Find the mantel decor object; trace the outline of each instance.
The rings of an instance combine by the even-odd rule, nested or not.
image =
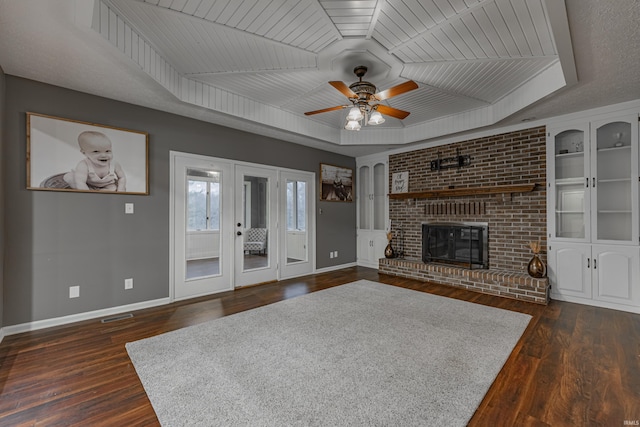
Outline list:
[[[391,243],[392,239],[393,236],[391,231],[390,231],[386,233],[388,242],[387,246],[385,248],[384,252],[385,258],[389,259],[397,257]]]
[[[539,240],[534,242],[529,242],[529,246],[533,253],[533,256],[529,262],[528,265],[527,271],[530,276],[536,278],[541,278],[545,277],[546,273],[546,267],[544,263],[539,257],[541,246]]]
[[[396,194],[399,193],[408,193],[408,189],[409,171],[404,171],[402,172],[397,172],[393,174],[392,179],[392,183],[391,192]]]
[[[440,153],[438,152],[437,159],[430,162],[430,167],[432,171],[439,171],[445,169],[455,168],[459,168],[470,165],[472,160],[471,156],[467,155],[461,155],[459,149],[456,149],[456,156],[452,157],[444,158],[440,158]]]

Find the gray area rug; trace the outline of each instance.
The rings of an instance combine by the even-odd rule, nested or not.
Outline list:
[[[320,291],[127,344],[126,348],[162,426],[462,426],[470,419],[532,317],[527,315],[364,280]]]

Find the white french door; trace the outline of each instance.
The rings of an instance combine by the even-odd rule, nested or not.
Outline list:
[[[171,298],[177,300],[217,293],[240,287],[273,281],[312,273],[314,268],[314,189],[315,177],[314,173],[285,170],[184,153],[171,152],[170,247]]]
[[[314,211],[315,175],[311,173],[288,171],[282,171],[280,175],[280,228],[280,257],[279,261],[280,271],[280,278],[289,278],[311,273],[314,269],[313,230],[315,230],[313,213]]]
[[[172,154],[172,222],[172,250],[173,298],[179,300],[233,289],[233,252],[228,250],[232,245],[233,221],[233,168],[232,164],[205,157],[186,155],[176,155]]]
[[[235,281],[236,287],[268,282],[278,280],[278,212],[277,171],[273,169],[236,165],[235,170]]]

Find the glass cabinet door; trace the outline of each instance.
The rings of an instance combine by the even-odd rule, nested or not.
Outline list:
[[[385,206],[386,192],[385,192],[387,183],[384,163],[378,163],[373,166],[373,207],[373,230],[385,230]]]
[[[370,189],[371,185],[370,170],[370,166],[361,166],[358,170],[358,199],[359,221],[358,227],[361,229],[371,229],[371,209],[369,208],[371,201],[371,193]]]
[[[387,184],[386,164],[382,162],[371,164],[358,167],[358,201],[359,219],[358,228],[362,230],[385,230],[386,222],[386,188]]]
[[[588,171],[589,167],[588,124],[581,127],[550,133],[551,143],[553,151],[553,166],[550,172],[553,189],[551,189],[554,217],[553,238],[563,238],[575,240],[589,240],[589,189],[590,185]]]
[[[633,127],[631,121],[622,121],[594,122],[592,129],[592,145],[593,149],[592,160],[592,186],[593,190],[592,203],[594,241],[603,242],[631,242],[637,239],[634,220],[636,213],[632,207],[637,203],[637,165],[638,161],[637,144],[637,125]]]

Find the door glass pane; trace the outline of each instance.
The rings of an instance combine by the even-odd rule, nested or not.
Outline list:
[[[556,237],[567,238],[585,238],[585,223],[586,219],[584,202],[586,179],[585,175],[584,134],[583,130],[568,130],[555,135],[555,190],[556,198],[555,202],[556,232]]]
[[[302,231],[306,231],[306,216],[307,212],[306,207],[306,182],[297,181],[297,189],[296,193],[297,199],[296,209],[297,219],[297,229]]]
[[[295,230],[296,226],[296,212],[295,205],[296,201],[295,197],[296,191],[295,181],[287,181],[286,187],[287,189],[286,195],[287,201],[287,216],[286,214],[287,222],[287,230]]]
[[[220,184],[217,182],[210,182],[209,185],[209,214],[207,228],[211,230],[219,230],[220,226]]]
[[[195,179],[188,179],[188,192],[187,196],[188,200],[187,207],[187,230],[194,231],[202,230],[206,229],[207,205],[207,182]]]
[[[307,243],[306,220],[307,213],[306,205],[307,201],[306,188],[306,182],[302,181],[287,180],[286,186],[287,190],[287,203],[286,207],[287,211],[287,221],[286,246],[287,264],[296,262],[307,261]]]
[[[595,189],[597,196],[597,240],[616,240],[627,241],[632,239],[632,210],[631,203],[633,199],[631,189],[631,124],[626,122],[613,122],[600,127],[597,131],[597,150],[596,154],[597,170],[597,184]]]
[[[220,199],[219,195],[220,183],[220,172],[194,169],[187,169],[186,223],[185,280],[192,280],[204,277],[220,275]]]
[[[243,271],[266,267],[269,265],[268,250],[268,243],[269,233],[268,226],[269,222],[268,213],[269,190],[268,183],[268,178],[249,176],[245,176],[244,179],[245,184],[243,198],[244,217],[246,221],[243,234],[244,238],[244,242]]]

